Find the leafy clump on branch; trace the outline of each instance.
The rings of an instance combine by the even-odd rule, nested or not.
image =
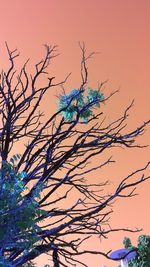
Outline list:
[[[74,89],[68,94],[64,94],[59,96],[59,103],[58,101],[59,108],[58,110],[64,109],[66,110],[62,111],[62,116],[63,116],[65,120],[70,121],[76,118],[77,114],[80,114],[80,119],[84,121],[82,122],[88,123],[88,121],[90,118],[90,117],[94,115],[93,109],[97,107],[98,108],[100,108],[100,102],[104,101],[104,95],[100,92],[98,90],[94,90],[90,88],[88,88],[88,94],[89,95],[85,96],[85,92],[84,90]]]
[[[101,103],[108,101],[116,92],[104,97],[102,92],[105,81],[99,85],[97,90],[88,87],[88,74],[86,63],[92,54],[86,56],[85,46],[80,46],[82,54],[81,67],[81,83],[78,89],[74,89],[69,93],[60,94],[57,112],[49,115],[48,119],[42,122],[44,114],[39,109],[42,100],[48,90],[58,87],[63,87],[69,75],[63,81],[54,83],[55,77],[48,77],[48,67],[51,61],[56,55],[56,47],[46,46],[46,53],[43,59],[38,62],[32,75],[28,74],[27,69],[28,60],[17,74],[15,68],[15,60],[19,55],[17,50],[11,51],[6,44],[10,65],[7,71],[2,71],[0,78],[0,154],[1,160],[0,177],[0,264],[6,267],[18,267],[28,265],[39,255],[48,253],[54,267],[87,266],[79,256],[87,254],[103,255],[109,259],[109,254],[96,249],[88,250],[84,247],[84,242],[95,236],[99,238],[107,237],[110,232],[123,230],[133,232],[138,230],[121,228],[110,229],[108,220],[112,210],[110,206],[116,198],[124,198],[134,196],[134,191],[136,187],[150,178],[145,172],[150,163],[146,163],[144,167],[136,170],[125,177],[121,178],[119,183],[111,194],[104,194],[104,189],[109,181],[101,181],[100,176],[98,183],[89,180],[85,176],[96,170],[100,170],[113,162],[111,155],[103,161],[100,155],[105,151],[111,151],[114,147],[131,148],[144,148],[135,143],[137,137],[143,134],[150,120],[146,121],[134,129],[127,130],[126,121],[132,102],[118,119],[108,123],[103,116],[103,107]],[[90,166],[90,162],[95,156],[99,156],[99,164]],[[16,153],[16,142],[21,148],[21,154]],[[43,86],[38,83],[42,76]],[[44,81],[44,74],[47,80]],[[13,153],[16,156],[10,157]],[[76,199],[71,197],[76,195]]]
[[[28,187],[25,185],[24,180],[27,175],[25,171],[19,172],[15,171],[15,162],[22,156],[19,154],[15,154],[10,160],[10,164],[6,161],[2,161],[2,167],[0,170],[0,199],[1,197],[0,206],[0,247],[6,246],[8,251],[13,248],[18,249],[24,254],[32,248],[34,248],[34,244],[38,242],[40,238],[37,233],[40,229],[37,223],[40,216],[44,214],[45,210],[39,209],[38,200],[40,196],[40,191],[42,191],[42,187],[39,187],[31,201],[25,199],[24,197],[25,191],[29,191]],[[8,260],[3,256],[5,255],[0,254],[0,266],[11,266]]]
[[[150,267],[150,236],[146,235],[140,235],[138,239],[138,242],[137,247],[133,246],[130,239],[126,237],[124,238],[123,243],[125,247],[126,248],[131,249],[135,249],[137,252],[137,256],[129,262],[129,267]]]

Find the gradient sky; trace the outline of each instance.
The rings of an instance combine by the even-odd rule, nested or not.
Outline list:
[[[128,120],[128,128],[131,129],[145,120],[149,118],[150,78],[150,0],[100,0],[40,0],[0,0],[0,7],[1,11],[0,18],[0,68],[7,65],[7,59],[5,45],[5,40],[12,49],[17,47],[21,54],[19,60],[19,64],[23,64],[27,58],[31,57],[31,68],[33,68],[33,64],[41,59],[44,51],[42,45],[46,43],[53,45],[58,45],[59,56],[55,58],[50,68],[50,73],[56,76],[56,80],[61,81],[70,71],[73,74],[67,83],[66,88],[68,90],[73,87],[78,87],[80,83],[80,66],[81,52],[77,43],[84,41],[88,52],[99,52],[88,62],[89,78],[89,85],[94,88],[102,81],[109,79],[104,91],[106,95],[110,92],[119,88],[120,92],[110,100],[105,109],[109,121],[117,117],[134,98],[135,103]],[[139,195],[132,199],[122,199],[117,201],[114,205],[114,212],[110,220],[111,227],[136,227],[143,228],[143,234],[150,234],[149,219],[149,194],[150,182],[147,182],[136,189]],[[110,151],[110,155],[116,160],[116,164],[108,168],[105,174],[112,182],[112,188],[126,175],[133,170],[142,166],[147,162],[150,150],[147,148],[142,151],[136,150],[122,150]],[[109,235],[108,239],[98,243],[99,249],[103,251],[120,248],[122,239],[125,235],[129,236],[135,241],[139,234],[116,233]],[[116,266],[116,263],[109,262],[103,258],[92,256],[86,257],[85,262],[87,262],[89,267],[96,267],[101,266],[104,262],[109,267]],[[150,136],[148,131],[137,141],[148,145]],[[54,108],[51,102],[51,98],[47,97],[41,108],[45,106],[46,111],[49,112],[49,107]],[[38,260],[38,266],[42,267],[46,258],[42,256]],[[98,177],[99,173],[93,174],[93,180]]]

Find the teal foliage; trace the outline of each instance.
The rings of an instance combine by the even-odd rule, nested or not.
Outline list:
[[[99,108],[100,106],[100,102],[104,101],[104,95],[98,90],[94,90],[90,88],[88,88],[88,92],[86,96],[85,93],[85,91],[81,91],[78,89],[73,89],[70,93],[62,95],[59,96],[58,109],[59,110],[63,109],[62,114],[62,115],[66,121],[70,121],[76,119],[76,118],[79,113],[80,120],[86,123],[87,123],[91,116],[94,115],[93,110],[95,108]]]
[[[146,235],[140,235],[138,239],[138,243],[137,248],[133,246],[130,239],[125,237],[123,241],[125,248],[132,248],[130,249],[136,248],[137,250],[137,255],[134,259],[129,262],[129,267],[150,267],[150,236]]]
[[[132,245],[130,238],[126,237],[125,237],[123,241],[124,247],[127,248],[132,248],[130,249],[134,248]]]
[[[38,200],[40,197],[40,193],[43,189],[43,184],[40,185],[36,190],[32,199],[28,200],[23,199],[25,194],[29,187],[25,186],[24,179],[27,175],[26,171],[17,172],[15,166],[15,162],[20,158],[19,154],[12,157],[9,162],[2,162],[2,166],[0,170],[0,248],[6,248],[11,249],[11,247],[18,249],[18,247],[23,249],[25,253],[35,246],[35,244],[41,240],[37,233],[40,228],[38,225],[39,217],[46,213],[46,211],[39,208],[38,205]],[[7,257],[0,255],[0,266],[11,266],[7,261]]]

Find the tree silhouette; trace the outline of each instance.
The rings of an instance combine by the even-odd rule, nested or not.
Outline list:
[[[0,136],[1,159],[0,180],[0,266],[9,266],[18,267],[28,263],[43,253],[49,253],[53,261],[54,267],[65,266],[86,266],[77,256],[89,253],[103,255],[109,259],[109,253],[92,250],[83,250],[81,245],[92,236],[105,237],[111,232],[120,230],[131,231],[138,231],[129,229],[110,229],[107,222],[112,211],[110,205],[115,199],[134,196],[135,187],[147,180],[149,176],[144,175],[144,171],[149,167],[149,163],[123,178],[113,193],[104,195],[102,190],[109,182],[89,183],[85,176],[114,162],[111,157],[98,165],[89,167],[90,160],[111,148],[116,147],[134,148],[143,147],[135,143],[135,139],[143,133],[150,121],[146,121],[135,129],[130,131],[126,129],[126,121],[129,111],[133,104],[133,101],[118,119],[107,124],[104,118],[102,107],[116,92],[106,96],[102,94],[102,89],[105,82],[100,84],[96,90],[87,87],[88,81],[88,70],[85,62],[94,54],[87,55],[84,44],[80,46],[82,52],[81,69],[81,83],[78,89],[73,89],[69,93],[65,92],[64,86],[70,74],[61,82],[54,82],[55,77],[48,75],[48,67],[52,59],[57,56],[55,47],[45,45],[46,53],[43,59],[35,65],[35,72],[30,76],[27,70],[28,60],[17,73],[15,67],[15,60],[19,55],[18,50],[11,51],[6,43],[10,64],[9,69],[1,72],[0,81],[0,113],[1,117]],[[47,91],[58,86],[64,90],[59,96],[57,111],[44,122],[40,121],[44,115],[39,109],[41,102]],[[11,152],[15,149],[16,142],[25,144],[24,151],[17,151],[12,157]],[[39,80],[46,78],[41,86]]]

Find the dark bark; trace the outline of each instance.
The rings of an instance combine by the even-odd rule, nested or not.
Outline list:
[[[53,250],[53,256],[52,254],[53,259],[54,267],[60,267],[59,261],[59,257],[57,248]]]

